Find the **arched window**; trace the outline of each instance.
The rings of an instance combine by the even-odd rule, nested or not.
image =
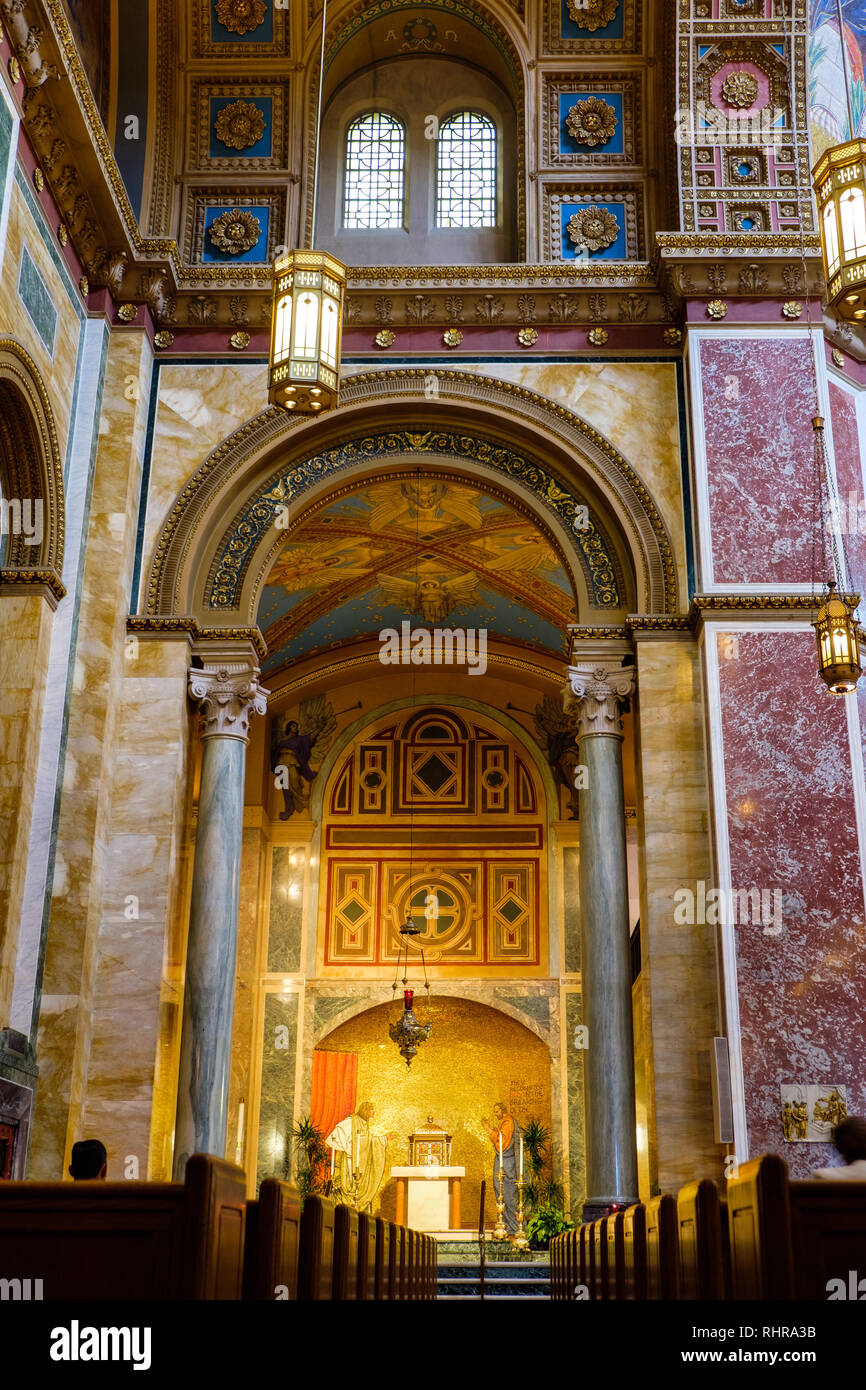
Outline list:
[[[390,114],[370,111],[353,121],[347,131],[343,225],[345,229],[400,228],[404,225],[405,130],[402,123]]]
[[[461,111],[444,120],[439,127],[436,217],[436,226],[442,228],[473,228],[494,227],[497,223],[497,135],[495,125],[489,117],[474,111]]]

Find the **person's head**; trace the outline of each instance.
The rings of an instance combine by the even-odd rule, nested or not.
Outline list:
[[[73,1180],[105,1180],[107,1173],[107,1153],[104,1144],[98,1140],[92,1139],[77,1142],[73,1145],[69,1172]]]
[[[297,721],[291,720],[286,724],[285,730],[286,736],[292,737],[298,734],[299,730],[299,726]]]
[[[507,1113],[507,1107],[501,1102],[496,1102],[493,1107],[494,1118],[499,1122],[502,1120]]]
[[[848,1164],[858,1160],[866,1160],[866,1118],[854,1116],[844,1119],[833,1131],[833,1139],[836,1149]]]
[[[369,1122],[373,1115],[375,1110],[374,1104],[369,1100],[361,1103],[357,1112],[361,1119]]]

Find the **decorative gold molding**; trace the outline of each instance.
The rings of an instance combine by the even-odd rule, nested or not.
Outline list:
[[[0,569],[0,590],[9,587],[40,587],[48,590],[57,602],[63,599],[66,595],[67,591],[61,580],[53,570],[5,567]]]
[[[152,636],[187,634],[196,642],[250,641],[260,659],[264,659],[269,649],[258,627],[215,627],[203,626],[195,617],[166,615],[136,614],[127,617],[127,632]]]

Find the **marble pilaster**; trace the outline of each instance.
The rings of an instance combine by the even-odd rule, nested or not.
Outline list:
[[[227,643],[203,652],[204,669],[190,672],[190,695],[200,702],[203,719],[203,750],[197,833],[194,858],[183,1011],[174,1166],[176,1179],[182,1179],[188,1157],[196,1151],[225,1156],[226,1146],[242,849],[245,761],[250,715],[266,712],[267,694],[258,683],[259,671],[249,644]]]
[[[581,793],[580,895],[581,901],[581,967],[583,1019],[588,1031],[584,1062],[586,1094],[586,1218],[591,1219],[614,1202],[637,1200],[638,1190],[628,906],[628,878],[622,764],[622,705],[634,690],[635,669],[595,658],[569,668],[565,699],[567,711],[574,716],[581,763],[586,769],[586,784]]]

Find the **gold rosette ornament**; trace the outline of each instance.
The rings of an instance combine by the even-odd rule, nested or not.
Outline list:
[[[616,17],[619,5],[619,0],[568,0],[568,12],[571,19],[578,27],[590,31],[594,31],[607,25]]]
[[[744,70],[737,70],[729,74],[724,80],[721,91],[724,98],[729,104],[739,109],[744,109],[753,105],[759,95],[759,83],[753,74]]]
[[[242,35],[255,30],[264,22],[266,11],[264,0],[218,0],[217,9],[217,19],[229,32]]]
[[[249,102],[238,100],[223,108],[218,114],[214,127],[217,138],[227,147],[241,151],[256,145],[261,139],[265,130],[265,117],[259,107]]]
[[[566,120],[566,125],[572,137],[580,143],[590,146],[607,144],[614,136],[618,122],[614,108],[602,99],[595,97],[591,97],[580,101],[570,108]]]
[[[570,217],[568,224],[568,234],[572,242],[578,247],[592,252],[609,248],[617,239],[620,229],[618,220],[608,209],[594,206],[581,209]]]
[[[234,255],[241,255],[251,250],[257,243],[261,234],[261,224],[249,211],[242,209],[234,209],[220,214],[210,226],[209,233],[212,243],[221,251]]]

